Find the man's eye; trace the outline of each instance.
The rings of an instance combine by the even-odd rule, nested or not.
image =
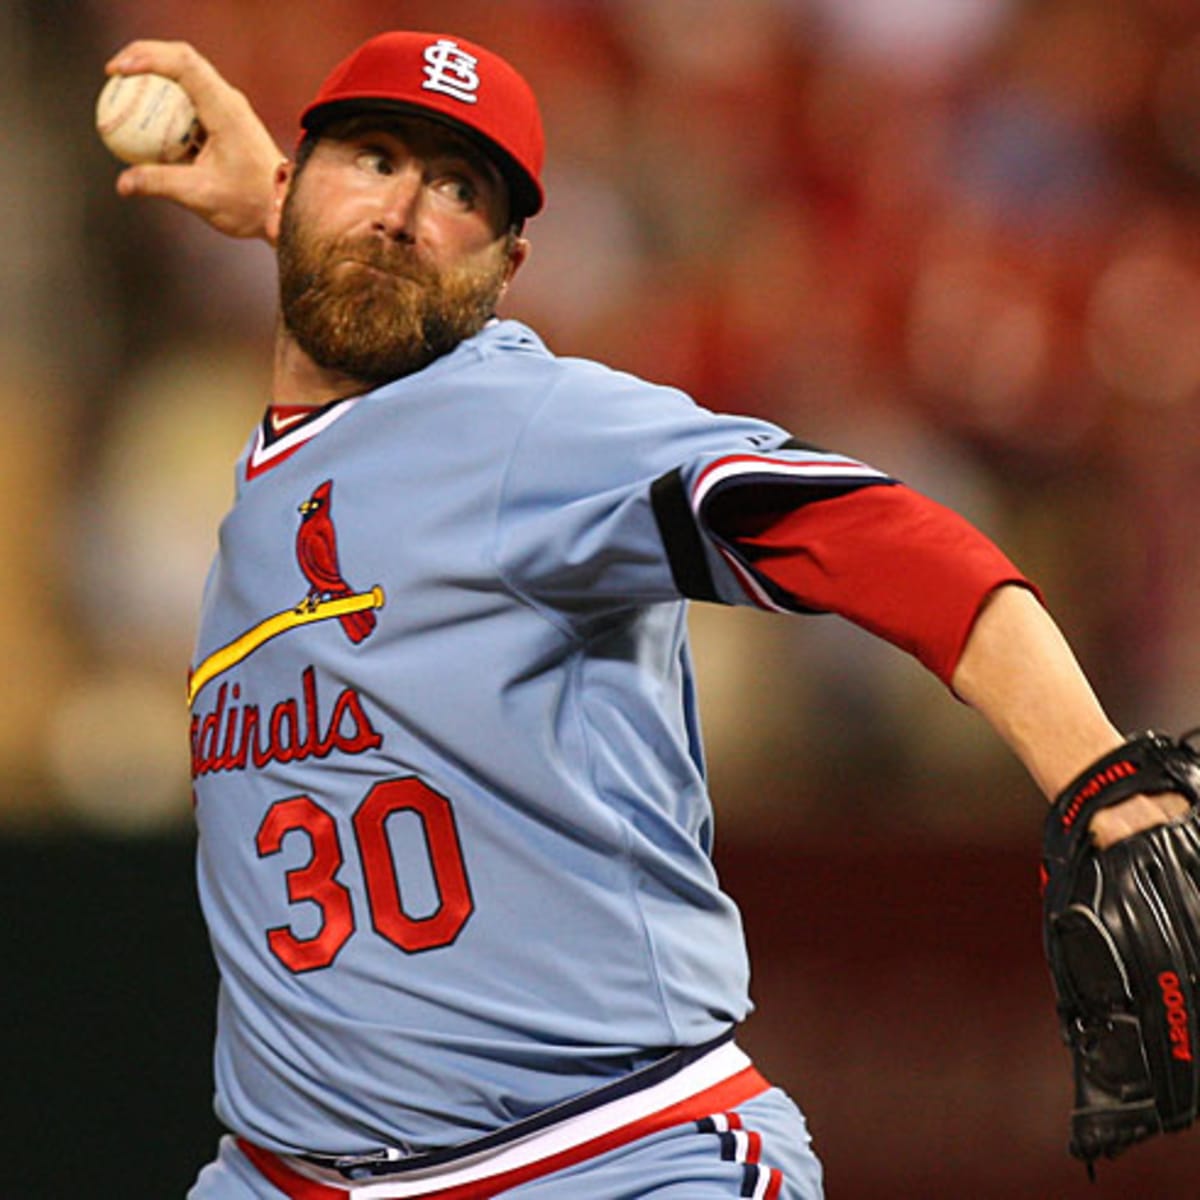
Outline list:
[[[467,178],[456,175],[446,175],[439,180],[437,185],[440,192],[455,203],[463,207],[473,207],[477,200],[478,192],[474,184]]]
[[[394,173],[394,166],[390,158],[382,152],[377,150],[363,150],[358,156],[358,164],[370,172],[380,175],[390,175]]]

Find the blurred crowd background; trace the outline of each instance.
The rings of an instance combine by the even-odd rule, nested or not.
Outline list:
[[[800,437],[863,457],[961,510],[994,535],[1038,582],[1119,722],[1179,728],[1198,716],[1191,685],[1200,664],[1199,558],[1192,538],[1200,449],[1200,10],[1192,0],[354,0],[278,4],[248,0],[10,0],[0,16],[0,93],[8,161],[0,193],[7,235],[0,267],[2,554],[11,565],[0,622],[1,825],[28,828],[62,821],[152,831],[189,821],[183,683],[199,589],[232,483],[231,464],[263,406],[275,276],[266,246],[227,241],[187,215],[153,202],[119,202],[111,188],[118,167],[93,135],[92,108],[107,55],[135,35],[190,39],[249,95],[285,149],[295,142],[295,116],[334,60],[385,26],[448,27],[511,55],[541,94],[548,128],[548,210],[530,226],[535,254],[506,304],[561,352],[595,357],[688,390],[704,405],[774,417]],[[876,805],[881,767],[914,801],[871,814],[960,838],[1020,836],[1033,815],[1023,778],[977,723],[901,655],[828,618],[789,622],[704,610],[695,616],[717,802],[756,806],[757,818],[728,835],[827,822],[832,812]]]
[[[1120,726],[1200,725],[1200,557],[1193,532],[1200,487],[1200,10],[1195,0],[153,0],[8,0],[0,9],[3,252],[0,256],[0,553],[9,564],[0,616],[0,830],[21,838],[65,831],[130,840],[191,837],[184,682],[199,592],[232,486],[232,463],[265,404],[275,278],[268,247],[227,240],[170,206],[115,197],[117,166],[94,136],[92,111],[107,56],[132,37],[186,38],[248,94],[285,150],[296,141],[295,116],[333,63],[365,37],[390,26],[458,32],[510,56],[540,93],[547,125],[549,207],[529,227],[535,253],[505,303],[561,353],[589,356],[686,389],[706,406],[773,417],[801,438],[867,459],[973,518],[1036,579]],[[793,620],[698,608],[694,622],[721,845],[731,848],[806,846],[850,828],[922,845],[1035,855],[1040,813],[1031,784],[980,723],[900,653],[829,617]]]

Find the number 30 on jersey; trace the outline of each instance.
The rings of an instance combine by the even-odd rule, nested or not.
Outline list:
[[[417,779],[409,777],[376,782],[352,816],[353,846],[361,864],[373,932],[409,954],[447,946],[457,938],[474,909],[451,803]],[[266,931],[270,950],[289,970],[299,973],[329,966],[358,928],[351,891],[336,878],[345,861],[343,842],[336,819],[309,796],[301,795],[275,802],[268,811],[255,837],[258,856],[265,859],[281,852],[286,835],[301,832],[312,846],[308,862],[284,872],[289,903],[315,903],[320,915],[316,933],[301,938],[286,924]],[[417,816],[423,828],[429,870],[439,899],[434,911],[415,917],[405,911],[402,886],[389,839],[388,821],[402,812]]]

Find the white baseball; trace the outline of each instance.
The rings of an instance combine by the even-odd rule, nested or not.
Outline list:
[[[129,76],[115,75],[110,77],[101,91],[96,104],[96,128],[103,142],[116,157],[130,164],[150,162],[171,163],[185,159],[202,143],[204,134],[191,99],[180,85],[173,80],[157,74],[143,73]]]

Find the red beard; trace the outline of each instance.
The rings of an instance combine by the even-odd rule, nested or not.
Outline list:
[[[412,246],[375,237],[355,239],[322,238],[306,231],[291,194],[285,204],[278,242],[281,306],[284,325],[301,349],[319,366],[374,385],[415,372],[479,331],[495,310],[507,273],[506,258],[490,270],[459,270],[443,272],[421,261]]]

